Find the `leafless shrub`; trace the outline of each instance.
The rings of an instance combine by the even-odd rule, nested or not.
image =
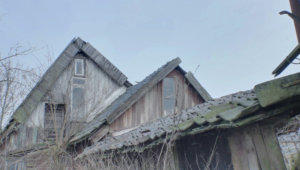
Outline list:
[[[0,121],[1,129],[4,127],[7,120],[26,95],[36,82],[39,78],[39,76],[33,69],[29,68],[17,63],[17,58],[20,57],[25,56],[33,52],[33,48],[26,48],[21,45],[16,45],[10,49],[8,55],[4,56],[0,55],[0,116],[1,114]]]

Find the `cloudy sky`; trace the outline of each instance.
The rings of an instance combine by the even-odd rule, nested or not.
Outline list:
[[[213,97],[218,97],[238,91],[250,89],[256,84],[273,78],[271,72],[297,44],[293,22],[286,16],[281,16],[277,13],[282,10],[290,10],[288,0],[238,0],[205,0],[125,0],[53,0],[49,1],[33,0],[0,0],[0,51],[3,55],[7,54],[10,47],[18,43],[38,49],[35,54],[19,59],[22,64],[31,65],[37,64],[36,59],[45,62],[45,55],[50,54],[53,58],[57,57],[70,41],[75,37],[80,37],[95,47],[124,73],[128,76],[131,82],[139,81],[165,63],[173,58],[178,57],[182,59],[182,67],[187,71],[192,71],[200,82]],[[293,73],[298,72],[300,67],[293,65],[288,68],[282,76]]]

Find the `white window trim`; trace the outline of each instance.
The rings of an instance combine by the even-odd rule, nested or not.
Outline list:
[[[84,76],[85,74],[85,68],[84,59],[80,59],[82,58],[78,59],[75,59],[75,63],[74,61],[75,66],[73,67],[75,67],[74,70],[75,68],[74,72],[75,70],[74,75],[77,76]],[[81,63],[82,65],[82,74],[78,74],[77,71],[77,63]]]

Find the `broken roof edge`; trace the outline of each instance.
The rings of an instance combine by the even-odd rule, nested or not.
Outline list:
[[[189,72],[184,75],[185,77],[194,88],[204,100],[204,101],[208,101],[213,99],[209,93],[207,91],[194,76],[192,73],[192,72],[189,71]]]
[[[289,65],[290,64],[294,61],[293,60],[297,58],[297,57],[300,53],[300,44],[298,44],[290,53],[280,64],[276,67],[272,73],[275,77],[277,76],[285,70]]]

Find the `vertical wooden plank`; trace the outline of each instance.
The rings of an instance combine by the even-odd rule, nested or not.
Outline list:
[[[33,140],[32,138],[32,144],[36,144],[37,142],[38,131],[37,127],[33,127],[33,133],[32,131],[33,135],[32,133]]]
[[[231,152],[232,163],[235,170],[250,170],[248,166],[248,159],[246,155],[247,155],[245,148],[243,145],[243,131],[239,130],[235,130],[235,131],[231,133],[228,137],[228,140]]]
[[[157,112],[157,118],[163,117],[162,116],[163,111],[162,106],[162,83],[161,81],[158,85],[158,92],[157,99],[156,99],[158,103],[156,104],[158,105]]]
[[[175,113],[180,113],[184,108],[184,86],[185,82],[183,76],[179,76],[177,77],[176,78],[177,81],[176,96],[177,112]]]
[[[279,147],[278,141],[276,136],[274,127],[270,124],[266,124],[260,123],[261,131],[265,146],[268,153],[268,157],[270,162],[271,168],[271,169],[276,170],[281,170],[286,169],[283,156],[281,152],[280,145]]]
[[[132,120],[134,125],[136,126],[139,122],[138,118],[136,114],[136,104],[133,104],[132,108],[131,106],[132,115],[132,119],[134,120]]]
[[[146,122],[148,117],[146,113],[145,112],[145,96],[141,98],[138,102],[136,106],[136,113],[139,121],[138,124],[140,124]]]
[[[159,92],[160,94],[159,89],[159,85],[158,83],[155,87],[154,95],[153,96],[153,100],[152,98],[153,102],[153,111],[152,116],[153,114],[152,120],[158,119],[160,117],[159,114],[160,114],[159,111],[159,101],[160,103],[159,96]]]
[[[184,87],[184,107],[187,108],[188,106],[188,86],[185,82]]]
[[[133,109],[129,108],[127,113],[128,117],[127,121],[128,119],[128,123],[130,126],[131,127],[135,126],[135,125],[132,118],[133,117],[132,110]]]
[[[123,129],[124,128],[128,128],[129,124],[128,120],[129,122],[128,118],[128,114],[122,114],[124,115],[123,118],[122,125],[123,123],[123,128],[121,127]]]
[[[256,149],[256,151],[260,165],[261,169],[272,169],[271,166],[269,159],[267,150],[264,143],[263,138],[260,129],[260,127],[256,124],[251,127],[250,134],[252,137],[253,142]]]
[[[243,139],[242,143],[246,151],[247,156],[246,154],[245,156],[247,157],[248,161],[248,166],[250,170],[260,170],[260,166],[256,152],[256,149],[254,144],[252,140],[252,138],[250,134],[251,129],[247,129],[247,127],[243,132]]]

